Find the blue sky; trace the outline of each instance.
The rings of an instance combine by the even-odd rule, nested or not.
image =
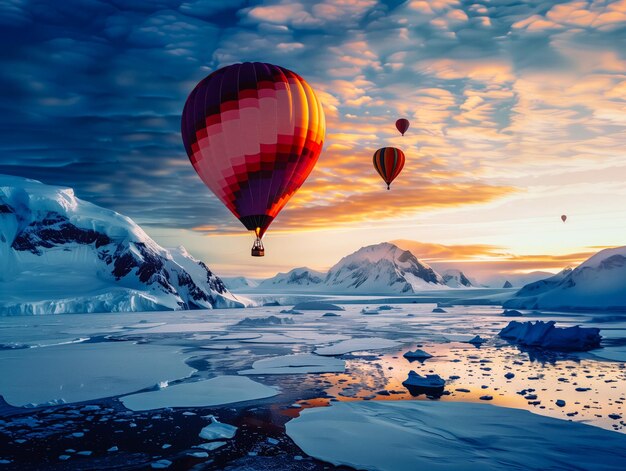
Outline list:
[[[186,244],[192,252],[226,273],[267,274],[297,264],[325,268],[348,251],[382,240],[402,239],[469,247],[488,245],[500,253],[547,257],[528,268],[559,268],[549,255],[590,253],[595,247],[622,244],[626,218],[622,202],[626,196],[626,1],[414,1],[342,0],[318,2],[278,1],[21,1],[9,0],[0,4],[1,68],[0,172],[73,187],[80,197],[131,216],[163,245]],[[238,222],[206,189],[189,164],[178,131],[183,103],[196,82],[220,66],[249,60],[270,62],[295,70],[313,86],[324,105],[328,126],[325,148],[314,173],[272,226],[266,245],[271,255],[272,239],[282,248],[259,265],[245,257],[250,241]],[[402,145],[409,163],[391,195],[381,194],[382,185],[371,166],[371,153],[384,145]],[[393,123],[398,116],[409,117],[413,126],[405,138],[397,136]],[[321,255],[305,250],[330,238],[337,242]],[[567,233],[555,223],[563,212],[571,214]],[[474,258],[493,256],[477,249]],[[429,259],[430,251],[416,255]]]

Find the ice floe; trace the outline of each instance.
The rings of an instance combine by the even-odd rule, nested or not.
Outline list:
[[[45,353],[40,349],[0,350],[0,393],[8,403],[16,406],[83,401],[128,393],[152,386],[162,381],[173,380],[187,377],[195,371],[184,363],[184,357],[180,352],[180,347],[157,345],[140,345],[128,342],[113,342],[109,343],[87,343],[63,345],[45,348]]]
[[[295,354],[293,355],[278,356],[260,360],[254,362],[251,369],[239,371],[239,375],[283,374],[314,373],[322,373],[343,372],[345,369],[345,361],[339,359],[310,354]]]
[[[396,341],[383,338],[373,337],[366,338],[356,338],[343,341],[330,346],[318,348],[314,351],[317,355],[341,355],[347,353],[358,351],[363,351],[385,349],[399,346],[401,344]]]
[[[207,380],[183,383],[166,387],[158,390],[125,396],[120,399],[126,408],[134,411],[149,410],[170,407],[204,407],[220,405],[265,398],[274,396],[279,393],[278,388],[264,385],[246,377],[236,376],[218,376]]]
[[[366,402],[341,402],[325,407],[305,409],[299,417],[286,424],[287,433],[301,449],[311,456],[338,466],[344,465],[363,470],[394,471],[424,469],[440,471],[461,469],[471,471],[522,469],[526,470],[569,469],[574,464],[578,469],[610,470],[621,471],[626,457],[626,435],[586,425],[540,416],[526,411],[482,404],[427,401],[370,401]]]

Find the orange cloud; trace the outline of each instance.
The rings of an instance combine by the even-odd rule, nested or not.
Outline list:
[[[444,270],[450,268],[460,269],[469,275],[481,277],[492,277],[499,275],[528,273],[534,271],[541,271],[556,272],[568,267],[575,267],[605,247],[589,247],[589,251],[578,252],[558,255],[535,254],[519,255],[509,253],[504,247],[483,244],[449,245],[430,243],[402,239],[390,241],[403,249],[411,251],[417,258],[431,264],[437,269]]]

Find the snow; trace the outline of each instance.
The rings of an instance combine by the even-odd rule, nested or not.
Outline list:
[[[114,343],[74,344],[15,350],[0,350],[0,393],[9,404],[16,406],[53,403],[58,401],[71,403],[118,395],[135,391],[152,386],[160,382],[187,377],[195,371],[186,365],[178,347],[155,345],[139,345],[128,342],[112,342]]]
[[[251,369],[239,371],[240,376],[241,375],[289,374],[310,373],[342,373],[345,369],[345,361],[339,359],[309,354],[296,354],[292,355],[279,356],[258,360],[254,362]]]
[[[462,271],[455,269],[448,269],[442,273],[442,277],[446,285],[453,288],[467,287],[471,287],[474,285],[471,281]]]
[[[378,350],[401,346],[399,342],[383,338],[373,337],[369,337],[367,338],[356,338],[343,341],[330,346],[318,348],[315,351],[316,354],[321,355],[329,355],[327,356],[340,355],[352,352],[359,351]]]
[[[344,465],[363,470],[391,471],[425,469],[433,471],[455,471],[461,469],[469,471],[571,469],[572,464],[581,469],[592,469],[600,471],[622,470],[626,454],[626,436],[598,428],[536,415],[526,411],[483,404],[428,401],[369,401],[333,403],[330,407],[311,408],[304,410],[299,417],[286,424],[287,435],[308,455],[335,465]]]
[[[271,290],[289,288],[300,288],[304,287],[309,288],[319,286],[323,282],[326,275],[323,273],[304,267],[299,268],[295,268],[286,273],[279,273],[273,277],[265,280],[259,283],[258,288],[261,290]]]
[[[245,291],[259,287],[259,281],[257,280],[241,276],[236,277],[220,277],[228,289],[232,291]]]
[[[297,304],[292,308],[295,310],[309,310],[342,311],[345,309],[340,306],[326,302],[320,301],[308,301],[306,302],[302,302]]]
[[[583,328],[576,326],[565,328],[556,327],[554,321],[545,322],[541,321],[534,322],[525,322],[511,321],[508,325],[499,332],[499,336],[518,344],[530,347],[536,347],[553,350],[568,351],[584,351],[600,347],[601,336],[598,328]]]
[[[169,386],[158,390],[125,396],[120,399],[126,408],[135,411],[158,409],[169,407],[206,407],[253,400],[276,396],[279,392],[278,388],[263,385],[246,377],[236,376],[219,376],[206,380],[183,383]]]
[[[237,427],[227,424],[219,422],[215,417],[211,416],[210,415],[211,423],[202,429],[199,434],[200,438],[207,440],[230,439],[234,437],[237,431]]]
[[[0,175],[0,228],[0,315],[16,315],[171,310],[222,307],[243,307],[244,303],[235,298],[205,264],[194,259],[182,248],[167,250],[155,243],[140,227],[127,217],[76,198],[72,189],[45,185],[39,182],[22,178]]]
[[[626,246],[602,250],[574,269],[566,270],[552,277],[526,285],[509,300],[504,303],[504,308],[529,309],[575,310],[626,310]]]

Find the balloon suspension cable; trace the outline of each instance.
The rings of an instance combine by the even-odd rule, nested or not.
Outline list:
[[[256,238],[253,244],[251,251],[251,255],[253,256],[260,257],[264,256],[264,247],[261,240],[260,233],[260,227],[257,227],[255,231]]]

